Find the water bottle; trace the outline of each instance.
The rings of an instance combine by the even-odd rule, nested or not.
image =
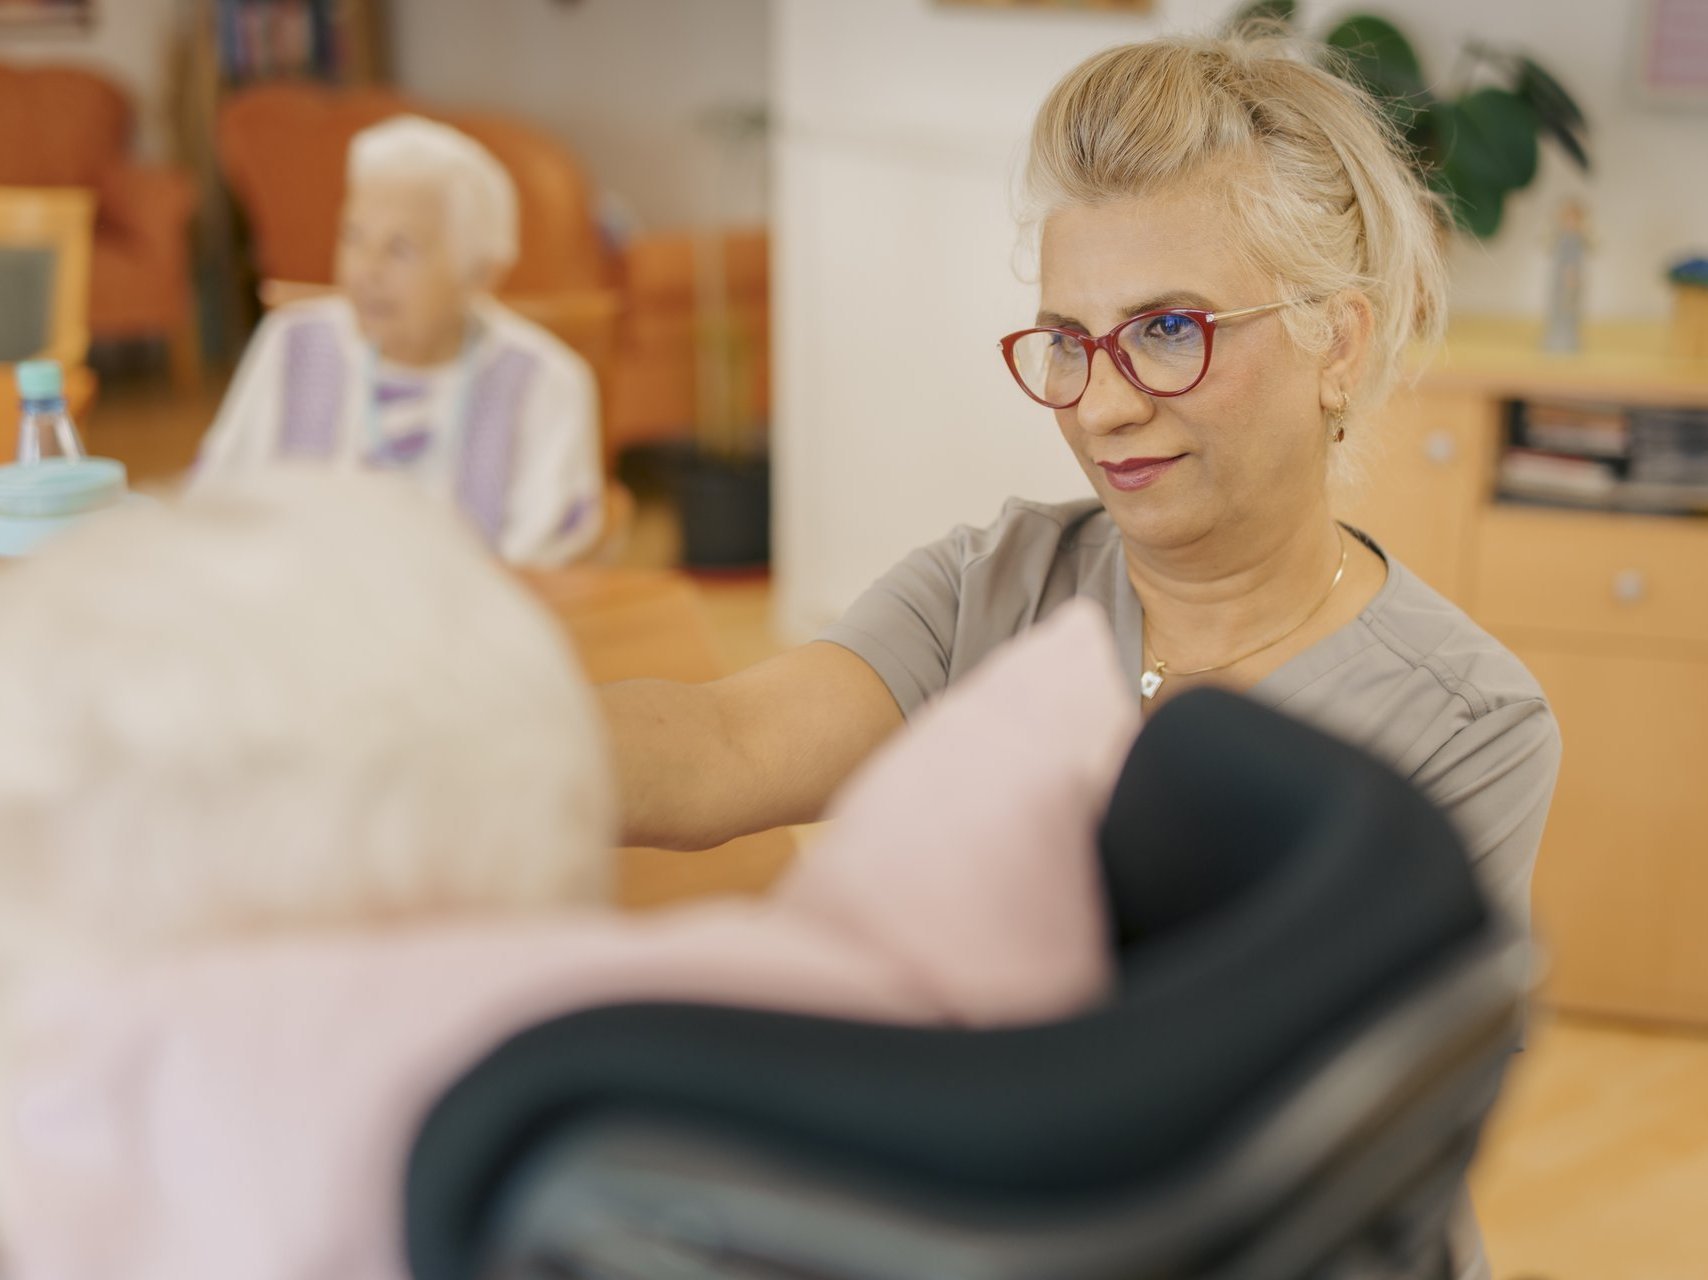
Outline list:
[[[62,372],[58,363],[48,360],[29,360],[16,365],[15,378],[22,405],[18,444],[17,463],[28,466],[52,458],[78,460],[86,456],[80,436],[66,408]]]
[[[23,407],[16,464],[0,467],[0,562],[30,554],[42,541],[98,511],[117,505],[127,499],[126,469],[116,460],[87,457],[79,434],[66,409],[60,367],[52,361],[29,361],[18,364],[15,375]]]

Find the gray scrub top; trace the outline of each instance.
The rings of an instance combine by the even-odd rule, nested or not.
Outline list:
[[[1517,658],[1455,606],[1358,533],[1388,564],[1388,580],[1359,617],[1290,660],[1247,692],[1255,698],[1385,759],[1445,811],[1462,836],[1486,887],[1521,923],[1528,924],[1530,878],[1559,768],[1559,729],[1539,685]],[[910,554],[875,583],[820,637],[856,653],[879,674],[907,717],[1007,641],[1076,596],[1094,598],[1110,617],[1124,669],[1136,696],[1142,669],[1142,609],[1127,575],[1118,528],[1096,499],[1051,505],[1010,498],[996,522],[981,530],[965,526]],[[1467,1198],[1450,1222],[1450,1246],[1457,1280],[1488,1280],[1490,1270]]]
[[[1360,616],[1289,661],[1248,691],[1255,698],[1367,750],[1407,777],[1449,815],[1466,842],[1488,889],[1522,921],[1527,921],[1530,878],[1560,760],[1559,729],[1537,682],[1515,656],[1402,565],[1386,555],[1388,580]],[[1106,609],[1134,695],[1142,669],[1142,608],[1127,575],[1118,528],[1095,499],[1053,505],[1010,499],[995,523],[981,530],[964,526],[907,556],[864,593],[820,638],[850,649],[876,670],[906,716],[968,672],[998,646],[1076,596],[1091,597]]]

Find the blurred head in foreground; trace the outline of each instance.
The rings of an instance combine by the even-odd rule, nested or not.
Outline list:
[[[21,962],[122,955],[204,940],[308,929],[367,928],[453,914],[542,909],[603,895],[615,803],[593,698],[553,622],[492,564],[455,518],[394,479],[276,473],[110,514],[0,575],[0,961]]]

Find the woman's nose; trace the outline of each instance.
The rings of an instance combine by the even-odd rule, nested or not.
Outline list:
[[[1155,415],[1155,400],[1127,379],[1106,351],[1098,350],[1091,360],[1086,388],[1075,410],[1081,429],[1097,434],[1107,434],[1129,425],[1143,425]]]

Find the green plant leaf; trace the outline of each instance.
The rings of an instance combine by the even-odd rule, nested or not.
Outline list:
[[[1251,0],[1230,20],[1230,29],[1237,30],[1249,23],[1271,23],[1291,27],[1296,19],[1296,0]]]
[[[1588,172],[1591,167],[1589,157],[1582,141],[1568,128],[1556,120],[1544,116],[1541,120],[1542,126],[1553,139],[1584,172]]]
[[[1445,199],[1458,227],[1482,240],[1499,231],[1508,188],[1496,174],[1475,133],[1467,129],[1460,104],[1442,102],[1430,108],[1423,121],[1428,141],[1424,154],[1423,179]]]
[[[1478,155],[1468,163],[1467,147],[1462,144],[1467,135],[1459,104],[1448,101],[1437,101],[1420,118],[1420,131],[1426,140],[1422,153],[1424,180],[1444,198],[1457,226],[1479,238],[1488,238],[1497,232],[1502,219],[1506,185],[1489,176],[1488,156]],[[1477,152],[1475,144],[1468,151]]]
[[[1456,221],[1477,238],[1485,240],[1492,238],[1498,231],[1503,219],[1505,193],[1489,190],[1463,202],[1456,211]]]
[[[1582,171],[1589,171],[1590,163],[1583,137],[1588,131],[1588,125],[1576,102],[1552,76],[1532,60],[1520,56],[1517,60],[1518,73],[1514,90],[1534,109],[1542,126]]]
[[[1387,20],[1368,14],[1356,14],[1342,20],[1324,37],[1324,43],[1340,55],[1343,72],[1377,98],[1402,132],[1410,131],[1419,112],[1430,102],[1417,55],[1404,35]]]
[[[1528,57],[1519,56],[1519,73],[1516,91],[1532,105],[1544,120],[1559,120],[1568,130],[1587,131],[1587,121],[1574,99],[1552,75]]]
[[[1442,147],[1441,163],[1450,173],[1471,174],[1481,185],[1504,190],[1522,188],[1534,178],[1537,164],[1537,135],[1539,122],[1533,109],[1512,91],[1486,86],[1456,101],[1441,103],[1436,115]]]
[[[1488,239],[1498,231],[1503,217],[1505,192],[1497,187],[1485,184],[1469,174],[1456,173],[1450,164],[1441,173],[1441,190],[1447,200],[1456,225],[1480,239]]]

